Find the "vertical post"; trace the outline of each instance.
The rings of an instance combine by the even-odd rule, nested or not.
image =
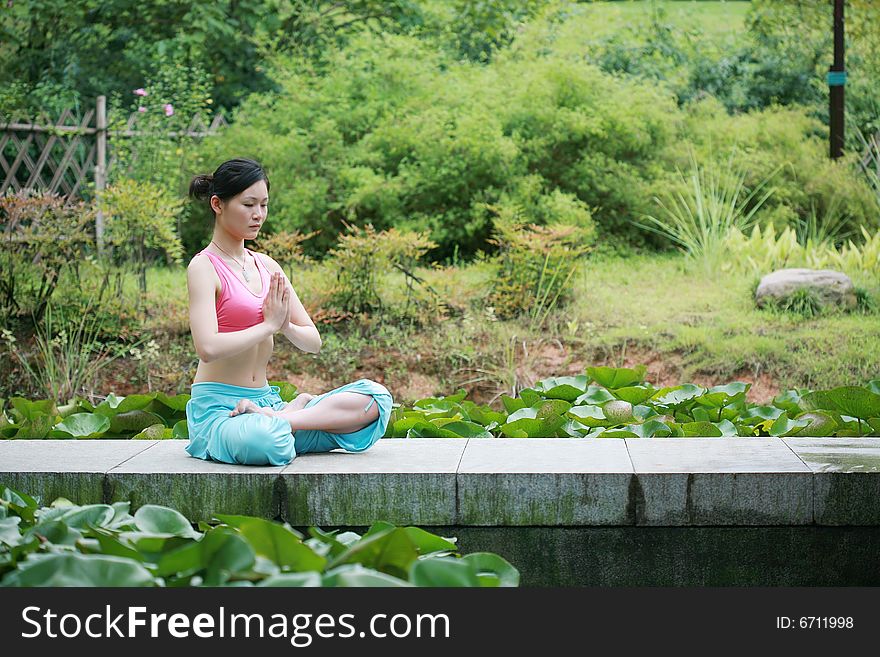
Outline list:
[[[843,154],[844,142],[844,88],[846,77],[844,62],[845,58],[844,23],[844,0],[834,0],[833,20],[834,48],[834,56],[833,65],[829,68],[828,81],[830,92],[830,157],[835,160]]]
[[[97,98],[96,126],[97,130],[97,164],[95,168],[96,195],[99,200],[106,185],[106,156],[107,134],[106,97],[102,95]],[[99,206],[96,216],[96,241],[99,255],[103,254],[103,243],[104,221],[103,213]]]

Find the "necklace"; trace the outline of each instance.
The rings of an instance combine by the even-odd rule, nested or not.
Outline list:
[[[230,254],[220,247],[212,239],[211,243],[213,244],[224,253],[230,257],[237,264],[239,264],[237,260]],[[247,273],[245,269],[245,265],[241,264],[242,270],[242,274],[245,282],[250,282],[250,277]]]

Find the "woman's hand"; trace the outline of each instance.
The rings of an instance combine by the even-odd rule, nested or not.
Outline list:
[[[270,325],[276,332],[286,327],[290,317],[289,289],[286,284],[280,273],[274,271],[271,277],[269,290],[263,302],[262,310],[263,314],[264,322]]]

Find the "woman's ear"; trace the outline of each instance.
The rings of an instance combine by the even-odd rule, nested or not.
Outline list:
[[[215,214],[219,214],[222,209],[222,202],[220,198],[216,195],[212,195],[210,199],[210,205]]]

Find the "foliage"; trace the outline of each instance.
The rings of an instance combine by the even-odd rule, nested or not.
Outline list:
[[[316,231],[304,235],[297,231],[279,231],[270,235],[261,235],[254,243],[254,249],[268,255],[276,261],[283,268],[288,267],[288,277],[293,281],[293,266],[297,263],[303,264],[309,261],[304,255],[301,243],[317,235],[321,231]]]
[[[735,152],[732,151],[726,167],[719,167],[711,162],[701,167],[692,153],[690,175],[687,181],[679,170],[682,184],[670,194],[674,203],[669,209],[660,198],[654,198],[667,214],[663,219],[645,214],[642,227],[665,236],[681,247],[692,264],[696,264],[704,275],[711,277],[721,270],[722,261],[728,256],[723,242],[731,230],[744,230],[752,224],[754,215],[772,193],[772,189],[768,191],[745,212],[745,208],[770,179],[763,181],[745,197],[741,198],[745,170],[735,168]]]
[[[857,153],[846,153],[838,161],[828,158],[827,128],[808,116],[802,108],[771,107],[765,110],[729,117],[715,99],[708,98],[687,106],[681,131],[688,136],[687,142],[670,148],[666,156],[678,167],[689,162],[691,150],[701,162],[714,161],[721,165],[721,156],[736,148],[741,166],[745,173],[744,186],[753,189],[775,171],[772,181],[773,192],[755,216],[758,221],[774,223],[778,232],[788,225],[793,227],[809,223],[813,214],[823,222],[833,221],[839,237],[858,232],[860,225],[872,230],[880,225],[877,199],[863,177]]]
[[[810,237],[802,244],[792,227],[786,227],[778,236],[772,223],[764,226],[755,225],[747,238],[740,230],[732,229],[723,242],[723,249],[728,255],[722,266],[722,271],[742,270],[761,275],[787,267],[804,267],[814,269],[834,268],[850,275],[859,274],[880,279],[880,229],[872,235],[862,227],[861,231],[863,240],[858,244],[850,240],[838,250],[829,240],[816,242]]]
[[[182,259],[182,245],[176,231],[176,223],[184,201],[173,196],[165,189],[150,182],[120,179],[101,193],[100,204],[105,213],[105,243],[111,248],[117,264],[133,263],[139,275],[141,293],[146,293],[146,270],[151,260],[150,253],[158,251],[163,254],[168,262],[180,263]]]
[[[14,335],[4,328],[2,336],[10,352],[28,374],[32,389],[48,392],[52,401],[59,402],[69,399],[74,395],[82,393],[88,387],[94,387],[99,373],[113,361],[123,355],[126,349],[121,350],[100,340],[100,317],[92,312],[93,308],[90,303],[74,323],[62,322],[59,330],[53,328],[53,314],[51,304],[47,304],[45,315],[35,334],[36,354],[33,358],[18,349]]]
[[[751,437],[826,436],[849,437],[880,436],[880,380],[872,380],[865,386],[844,386],[828,390],[789,389],[775,398],[771,405],[756,405],[745,400],[750,383],[735,382],[708,388],[690,383],[657,388],[645,379],[645,365],[632,368],[588,367],[585,374],[545,378],[511,396],[501,395],[504,410],[500,412],[465,399],[467,392],[462,388],[452,395],[419,399],[409,408],[395,404],[384,438],[452,437],[489,438],[495,436],[518,437]],[[0,435],[4,438],[132,438],[141,439],[187,438],[185,407],[190,395],[168,396],[161,392],[121,397],[111,394],[97,406],[76,397],[63,407],[50,400],[31,401],[12,397],[8,413],[0,409]],[[283,400],[290,401],[297,388],[288,382],[274,382]]]
[[[488,241],[499,246],[497,274],[487,301],[499,318],[506,319],[523,314],[529,315],[531,330],[541,329],[549,313],[569,300],[571,296],[570,279],[577,270],[579,259],[588,252],[595,231],[589,220],[579,226],[559,223],[542,226],[522,222],[515,208],[497,208],[502,217],[495,224],[498,237]]]
[[[6,326],[29,319],[34,327],[39,322],[64,270],[75,264],[94,243],[92,228],[94,217],[94,207],[83,202],[67,204],[59,195],[21,192],[0,197],[0,226],[2,230],[2,247],[0,251],[0,305]]]
[[[445,538],[414,527],[399,527],[383,521],[375,522],[365,534],[308,528],[309,538],[287,524],[250,516],[217,514],[211,523],[199,522],[196,529],[181,513],[169,507],[145,504],[131,516],[129,502],[80,506],[60,497],[45,508],[40,501],[16,490],[1,487],[0,500],[0,587],[64,586],[144,586],[175,587],[200,586],[313,586],[338,587],[361,586],[465,586],[482,587],[519,586],[519,571],[496,553],[459,554],[456,538]]]
[[[194,147],[200,137],[190,134],[190,124],[200,116],[206,129],[210,121],[213,101],[210,96],[207,73],[198,66],[187,65],[166,55],[156,57],[156,67],[153,76],[141,87],[123,94],[115,93],[108,102],[108,121],[111,132],[111,164],[108,174],[111,182],[132,179],[142,183],[151,183],[184,194],[183,180],[191,169]],[[131,137],[122,136],[133,130]]]
[[[408,36],[359,36],[340,51],[328,54],[328,64],[323,75],[303,61],[279,61],[273,71],[284,91],[277,98],[251,97],[242,107],[222,140],[205,141],[200,148],[202,168],[262,145],[261,158],[272,179],[273,206],[279,230],[322,231],[305,249],[310,256],[323,257],[347,224],[425,231],[438,246],[427,256],[436,261],[458,256],[467,259],[488,248],[493,216],[485,206],[511,200],[522,204],[528,221],[541,224],[556,214],[581,215],[580,204],[588,206],[602,238],[607,233],[624,234],[643,243],[647,240],[626,221],[634,212],[648,210],[651,187],[665,167],[663,152],[676,136],[677,111],[668,93],[616,79],[588,65],[549,58],[517,59],[500,55],[485,66],[455,61]]]
[[[413,271],[419,260],[434,244],[423,234],[410,231],[399,231],[394,228],[378,232],[369,224],[363,229],[348,224],[349,232],[340,236],[338,246],[331,251],[332,258],[330,262],[336,282],[330,297],[330,303],[346,313],[371,315],[390,311],[380,294],[384,276],[393,267],[405,272],[406,280],[406,305],[396,311],[400,319],[428,324],[445,311],[438,294],[428,286]],[[420,285],[425,289],[418,293],[414,285]]]

